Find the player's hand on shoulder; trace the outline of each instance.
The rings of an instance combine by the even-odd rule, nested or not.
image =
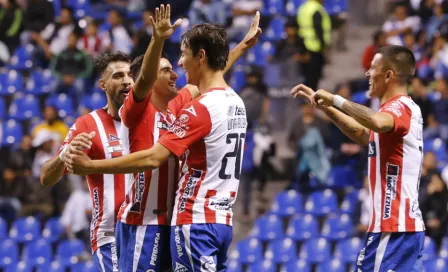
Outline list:
[[[185,84],[185,89],[186,87],[189,91],[193,99],[194,99],[200,96],[200,92],[197,86],[195,85],[187,84],[186,86]]]
[[[176,29],[181,23],[183,19],[178,19],[172,26],[171,21],[171,9],[169,3],[166,7],[162,4],[160,8],[156,8],[155,15],[155,20],[151,15],[150,20],[152,25],[153,31],[153,35],[155,39],[160,39],[164,40],[168,39],[172,36]]]

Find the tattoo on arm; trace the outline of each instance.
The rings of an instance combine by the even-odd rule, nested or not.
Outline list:
[[[329,108],[324,110],[327,115],[333,122],[343,133],[354,141],[360,144],[364,144],[368,143],[369,135],[364,127],[351,117],[335,108]]]
[[[331,111],[328,111],[327,114],[338,127],[348,133],[352,134],[359,133],[360,129],[351,125],[350,122],[347,121],[337,117],[335,113]]]
[[[346,101],[343,105],[342,110],[352,117],[358,122],[362,125],[368,127],[368,128],[372,128],[373,122],[373,117],[375,116],[376,112],[368,107],[349,101]]]

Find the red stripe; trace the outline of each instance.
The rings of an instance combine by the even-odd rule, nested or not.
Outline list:
[[[169,182],[173,182],[168,180],[169,178],[169,161],[168,161],[162,165],[159,169],[158,195],[157,208],[159,212],[158,216],[157,214],[158,220],[158,224],[161,225],[167,225],[167,198],[168,186]]]
[[[411,211],[410,203],[410,199],[408,197],[406,200],[405,216],[406,220],[405,221],[406,227],[405,231],[408,232],[414,232],[416,231],[415,224],[415,219],[410,217],[409,215]]]
[[[204,209],[205,219],[207,223],[216,223],[216,211],[213,210],[209,208],[209,205],[210,197],[216,196],[217,191],[215,190],[207,190],[207,192],[206,197],[205,195],[206,201],[204,207]]]
[[[229,211],[226,216],[226,225],[230,226],[231,224],[231,214]],[[236,196],[236,192],[232,192],[234,191],[230,192],[230,197],[233,198]]]
[[[370,156],[370,186],[372,201],[372,208],[371,206],[372,212],[372,217],[370,226],[368,232],[373,232],[373,231],[375,227],[376,214],[375,205],[375,199],[374,195],[376,183],[376,156],[372,156],[371,158]],[[372,131],[370,134],[370,142],[374,142],[374,134]]]

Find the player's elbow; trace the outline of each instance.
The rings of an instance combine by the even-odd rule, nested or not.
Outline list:
[[[372,130],[377,133],[383,133],[391,131],[393,128],[393,120],[388,120],[379,115],[378,115],[373,118]]]

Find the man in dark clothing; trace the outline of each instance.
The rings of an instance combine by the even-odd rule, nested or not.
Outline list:
[[[47,0],[29,0],[27,7],[25,11],[24,22],[24,26],[26,31],[36,32],[39,33],[44,30],[47,26],[54,21],[54,10],[53,6],[51,2]]]
[[[23,16],[22,11],[16,1],[17,0],[6,0],[4,5],[2,9],[0,9],[0,41],[4,42],[8,48],[11,54],[12,54],[15,49],[20,43],[19,36],[23,26]]]
[[[421,79],[417,77],[413,79],[412,84],[412,92],[411,96],[413,101],[420,107],[423,119],[423,124],[424,128],[426,128],[428,124],[428,118],[432,110],[433,105],[432,103],[428,98],[428,94],[426,90],[426,83]]]

